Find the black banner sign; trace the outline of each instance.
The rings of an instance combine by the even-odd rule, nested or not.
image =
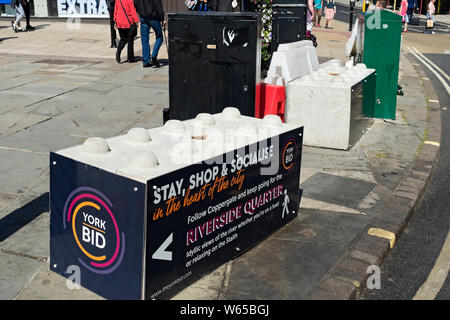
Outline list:
[[[273,232],[297,216],[300,199],[299,188],[303,128],[299,128],[221,156],[209,161],[190,166],[149,181],[147,187],[147,220],[145,282],[145,299],[166,299],[234,257],[238,256],[267,237]]]

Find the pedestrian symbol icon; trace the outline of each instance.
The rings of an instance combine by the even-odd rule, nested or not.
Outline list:
[[[289,214],[289,206],[288,208],[289,200],[289,196],[287,194],[287,190],[284,190],[284,200],[282,213],[282,217],[283,219],[286,211],[286,214]]]

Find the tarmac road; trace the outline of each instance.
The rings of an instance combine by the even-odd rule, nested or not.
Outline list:
[[[416,63],[421,63],[437,93],[441,108],[442,133],[439,160],[433,176],[418,208],[416,213],[381,268],[381,290],[367,290],[364,298],[370,300],[381,299],[385,300],[414,299],[426,300],[433,299],[450,299],[450,279],[449,275],[450,259],[450,199],[449,195],[450,175],[450,98],[448,90],[450,69],[450,54],[426,54],[424,60],[423,56],[418,55],[428,66],[426,66],[416,58]],[[429,65],[439,76],[428,69]],[[435,66],[439,67],[443,72],[438,71]]]

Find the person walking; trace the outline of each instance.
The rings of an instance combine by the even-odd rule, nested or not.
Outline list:
[[[408,23],[409,23],[407,12],[408,6],[408,1],[406,0],[402,0],[401,5],[400,3],[399,13],[402,17],[403,22],[404,24],[404,28],[403,32],[407,32]]]
[[[119,32],[120,40],[117,48],[116,55],[116,60],[119,64],[121,62],[120,58],[122,49],[127,45],[127,52],[128,62],[132,63],[137,61],[134,56],[134,40],[137,34],[138,23],[139,21],[133,0],[116,0],[115,4],[114,13],[114,17],[115,25]]]
[[[15,9],[16,13],[16,19],[11,21],[11,26],[14,31],[15,32],[24,31],[24,29],[20,27],[20,22],[25,16],[25,12],[23,6],[23,2],[26,0],[12,0],[11,3],[11,7],[12,5]]]
[[[107,9],[109,13],[110,23],[110,31],[111,43],[110,48],[117,48],[117,38],[114,20],[114,14],[115,4],[115,0],[107,0]]]
[[[30,14],[31,4],[31,0],[25,0],[22,2],[23,6],[26,20],[26,30],[28,31],[32,31],[36,29],[30,25]]]
[[[163,33],[161,25],[165,26],[164,13],[161,0],[135,0],[136,9],[140,17],[140,23],[141,27],[140,34],[141,35],[143,67],[145,68],[150,67],[157,68],[161,66],[157,59],[160,48],[163,42]],[[151,56],[150,53],[150,36],[149,38],[150,29],[153,29],[156,39]]]
[[[427,29],[433,29],[434,28],[435,20],[434,13],[435,15],[435,6],[434,4],[436,0],[429,0],[427,8],[426,18],[427,20]],[[428,26],[428,21],[431,20],[432,22],[432,27],[430,28]],[[432,31],[430,32],[433,34],[436,32]]]
[[[308,0],[307,5],[307,33],[312,31],[312,28],[314,24],[314,12],[315,14],[314,7],[314,0]]]
[[[336,14],[336,6],[334,0],[328,0],[325,9],[325,15],[326,23],[325,28],[330,29],[332,29],[333,28],[328,26],[331,25],[331,22],[334,18],[335,12]]]
[[[315,10],[314,19],[314,27],[321,27],[320,24],[321,19],[322,15],[323,0],[314,0],[314,12]]]
[[[414,11],[417,6],[417,0],[407,0],[408,2],[408,6],[407,11],[408,21],[411,22],[413,17]]]

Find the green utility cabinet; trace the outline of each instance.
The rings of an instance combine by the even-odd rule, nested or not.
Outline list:
[[[369,117],[387,119],[395,119],[396,111],[398,78],[401,41],[402,19],[400,15],[384,10],[376,9],[367,12],[358,17],[358,32],[356,49],[357,51],[357,62],[364,63],[367,68],[372,68],[376,70],[375,100],[373,105],[364,109],[364,116]]]

